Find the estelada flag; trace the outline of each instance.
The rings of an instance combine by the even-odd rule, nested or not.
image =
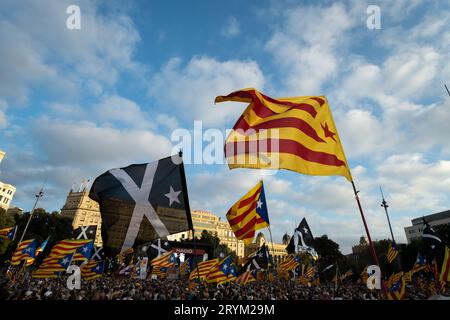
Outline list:
[[[269,226],[270,222],[268,216],[267,205],[265,197],[263,182],[261,181],[254,187],[229,209],[226,215],[226,217],[237,239],[243,240],[246,245],[254,241],[255,231]]]
[[[225,149],[225,156],[229,165],[230,169],[243,168],[286,169],[309,175],[340,175],[346,177],[350,182],[352,178],[339,136],[327,100],[325,96],[305,96],[274,99],[263,94],[251,87],[233,92],[226,96],[217,96],[214,102],[235,101],[249,103],[244,113],[240,116],[226,140]]]
[[[446,245],[445,250],[445,254],[441,269],[440,278],[439,278],[441,282],[450,282],[450,250]]]

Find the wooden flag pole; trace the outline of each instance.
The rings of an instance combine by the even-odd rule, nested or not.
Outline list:
[[[370,233],[368,228],[364,214],[359,198],[358,194],[359,192],[356,188],[353,180],[351,180],[352,185],[355,196],[357,203],[361,216],[369,243],[371,250],[372,256],[376,264],[376,265],[380,267],[380,265],[375,249],[374,245],[371,239]],[[387,294],[385,285],[383,279],[382,274],[381,273],[381,283],[384,296],[387,297]]]

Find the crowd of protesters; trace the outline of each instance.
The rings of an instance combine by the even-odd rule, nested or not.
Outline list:
[[[374,300],[383,299],[379,291],[367,289],[366,285],[359,283],[345,283],[337,286],[330,282],[310,286],[306,286],[296,281],[276,280],[272,282],[259,280],[243,285],[232,282],[219,285],[196,286],[190,287],[188,280],[149,279],[141,280],[123,276],[104,275],[103,277],[88,281],[82,280],[80,289],[68,290],[67,277],[47,279],[28,278],[12,281],[3,274],[0,278],[0,300],[7,300]],[[405,299],[416,300],[425,300],[434,294],[428,286],[421,286],[417,280],[407,285]],[[450,294],[448,288],[443,294]]]

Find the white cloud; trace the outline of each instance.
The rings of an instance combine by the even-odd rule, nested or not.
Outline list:
[[[229,17],[226,22],[225,26],[221,29],[221,34],[225,37],[232,37],[236,36],[240,34],[240,25],[238,21],[235,17]]]
[[[324,83],[332,80],[338,71],[339,59],[337,48],[345,43],[346,39],[345,33],[352,27],[354,21],[343,4],[334,4],[328,7],[299,7],[285,11],[282,26],[276,30],[266,45],[266,49],[273,55],[277,63],[281,68],[283,85],[287,87],[281,91],[297,95],[321,95]]]
[[[69,122],[63,122],[58,119],[51,119],[43,117],[35,121],[33,128],[33,133],[44,157],[49,165],[62,166],[77,166],[88,167],[93,165],[105,169],[127,165],[134,163],[149,162],[170,154],[171,144],[168,139],[149,130],[129,129],[119,129],[111,127],[101,127],[89,121]]]
[[[248,87],[263,89],[265,82],[263,74],[256,62],[250,60],[246,61],[231,60],[222,62],[208,57],[194,57],[183,67],[181,60],[176,58],[170,60],[152,80],[148,93],[157,100],[160,105],[165,107],[164,112],[170,112],[185,121],[202,120],[205,126],[214,125],[218,126],[227,123],[231,126],[242,112],[243,108],[235,103],[222,103],[214,106],[214,100],[217,95],[225,95],[235,90]]]
[[[139,66],[131,57],[140,38],[131,19],[124,14],[102,15],[96,11],[97,4],[86,1],[78,1],[82,13],[81,30],[69,30],[66,26],[66,9],[71,1],[48,1],[44,4],[32,1],[5,1],[1,4],[2,12],[8,12],[8,15],[3,15],[0,30],[0,42],[9,44],[0,46],[0,54],[2,58],[0,62],[0,96],[19,104],[26,104],[31,93],[39,89],[56,96],[68,98],[75,98],[77,94],[88,93],[98,95],[102,93],[104,87],[109,88],[117,82],[121,72],[132,71],[137,78],[141,75]]]

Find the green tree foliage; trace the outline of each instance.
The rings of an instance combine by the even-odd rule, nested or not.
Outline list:
[[[34,212],[33,217],[28,227],[24,240],[29,239],[36,239],[38,244],[42,243],[46,238],[50,236],[50,239],[44,253],[47,253],[54,244],[61,240],[69,238],[72,236],[72,229],[71,220],[62,216],[57,212],[50,213],[38,207]],[[4,250],[5,251],[0,251],[0,260],[4,261],[10,258],[14,250],[15,249],[30,216],[29,212],[21,214],[15,214],[13,224],[18,225],[18,232],[14,242],[9,242]]]
[[[220,253],[224,253],[224,256],[232,255],[233,259],[233,260],[237,261],[237,257],[236,253],[232,250],[225,244],[221,244],[220,242],[220,238],[216,235],[211,233],[206,230],[203,230],[200,237],[199,241],[205,243],[210,244],[213,248],[213,258],[215,258],[219,257]]]

